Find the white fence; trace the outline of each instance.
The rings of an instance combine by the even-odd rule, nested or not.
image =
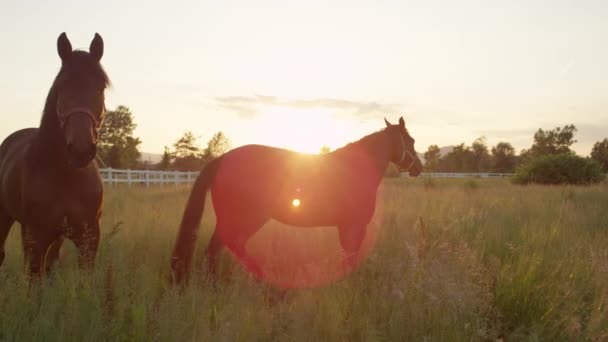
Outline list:
[[[173,171],[140,170],[127,170],[107,168],[99,170],[104,183],[111,184],[119,184],[121,183],[130,185],[135,184],[140,184],[148,186],[151,184],[181,184],[194,182],[199,173],[198,171],[187,172]]]
[[[420,175],[421,177],[438,178],[505,178],[512,177],[514,173],[455,173],[435,172],[430,173],[421,173]]]
[[[182,184],[194,182],[199,173],[198,171],[183,172],[177,171],[136,170],[127,170],[106,168],[100,170],[101,176],[104,183],[111,184],[139,184],[148,186],[151,184]],[[436,173],[422,173],[420,177],[443,178],[502,178],[511,177],[513,173]],[[404,172],[401,176],[408,176]]]

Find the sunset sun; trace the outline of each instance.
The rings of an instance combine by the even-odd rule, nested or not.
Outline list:
[[[300,152],[309,153],[318,153],[323,146],[329,146],[332,150],[343,145],[348,141],[343,131],[344,126],[340,119],[333,116],[332,113],[325,109],[309,108],[292,108],[284,106],[266,106],[261,113],[259,118],[255,119],[257,125],[261,126],[267,133],[264,140],[267,144]]]

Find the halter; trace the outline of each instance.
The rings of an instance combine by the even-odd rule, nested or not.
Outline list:
[[[408,155],[411,159],[411,161],[407,168],[404,169],[409,170],[414,164],[416,160],[416,156],[415,158],[409,150],[408,151],[405,145],[405,142],[402,136],[400,136],[402,144],[402,153],[401,158],[398,163],[399,164],[403,162]]]
[[[91,121],[93,125],[96,136],[98,135],[101,126],[101,122],[95,116],[90,109],[83,107],[76,107],[65,113],[60,112],[58,108],[57,110],[59,123],[61,129],[63,129],[71,117],[77,114],[83,114],[87,116]],[[105,105],[104,110],[105,112]]]

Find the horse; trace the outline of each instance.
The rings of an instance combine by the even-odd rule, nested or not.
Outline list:
[[[97,251],[100,233],[99,224],[102,208],[103,186],[95,160],[98,137],[105,110],[104,92],[111,82],[100,64],[104,49],[103,37],[96,33],[88,51],[74,50],[66,34],[62,33],[57,40],[57,51],[62,63],[59,71],[48,93],[39,127],[22,129],[11,134],[0,144],[0,265],[5,257],[4,244],[11,227],[15,221],[20,223],[26,267],[31,278],[40,278],[58,258],[64,238],[71,239],[78,249],[78,263],[82,269],[92,269]]]
[[[303,154],[284,149],[260,145],[247,145],[234,149],[215,159],[205,166],[196,179],[184,211],[171,259],[172,279],[177,284],[187,281],[198,229],[204,209],[206,192],[210,189],[217,220],[215,229],[205,252],[209,276],[215,276],[218,260],[218,254],[225,244],[255,276],[261,277],[263,273],[259,267],[245,252],[245,244],[268,220],[273,219],[285,224],[301,227],[337,226],[340,244],[346,260],[352,263],[356,257],[375,209],[377,189],[390,162],[415,177],[421,173],[422,166],[414,147],[414,139],[410,136],[402,116],[397,124],[393,125],[385,119],[385,128],[329,153],[317,155]]]

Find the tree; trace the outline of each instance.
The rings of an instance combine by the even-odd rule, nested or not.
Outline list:
[[[476,163],[475,156],[471,148],[467,146],[463,143],[454,146],[453,150],[445,156],[440,160],[440,167],[441,171],[450,172],[474,172],[476,169]]]
[[[486,142],[486,138],[482,136],[478,138],[473,142],[471,146],[471,150],[473,158],[473,167],[475,172],[485,172],[489,171],[491,164],[491,159]]]
[[[133,137],[133,132],[136,126],[133,120],[133,115],[127,106],[119,106],[114,110],[105,112],[104,122],[100,130],[98,146],[99,150],[99,155],[106,165],[113,168],[132,168],[136,166],[140,157],[139,146],[141,142],[139,138]]]
[[[523,158],[528,159],[532,157],[541,156],[551,154],[572,153],[570,146],[576,142],[574,135],[577,130],[573,124],[562,127],[556,127],[555,129],[546,131],[539,129],[534,135],[534,142],[529,150],[524,150],[521,154]]]
[[[202,153],[201,154],[201,149],[198,145],[197,141],[197,137],[190,131],[186,131],[173,145],[174,149],[173,156],[177,159],[181,159],[189,157],[200,157]]]
[[[504,173],[513,172],[517,163],[517,157],[515,154],[515,150],[511,144],[507,142],[500,142],[491,149],[492,159],[492,168],[494,172],[499,172]]]
[[[163,170],[169,170],[171,167],[172,162],[174,158],[172,154],[167,146],[164,146],[164,151],[161,160],[157,166],[158,169]]]
[[[593,147],[591,153],[591,158],[597,161],[601,165],[604,172],[608,172],[608,138],[605,138],[604,140],[596,142]]]
[[[512,180],[517,184],[539,183],[540,184],[575,184],[586,185],[600,182],[606,178],[601,166],[598,162],[592,159],[578,156],[573,153],[563,153],[559,154],[549,154],[535,157],[527,160],[518,167]]]
[[[208,142],[203,154],[202,158],[205,164],[206,163],[220,156],[230,149],[230,141],[223,132],[219,131],[220,132],[215,133],[212,138]]]
[[[430,145],[427,150],[424,154],[425,164],[424,166],[425,170],[432,171],[437,171],[439,164],[441,156],[441,152],[439,147],[436,145]]]
[[[171,154],[172,158],[174,159],[173,168],[182,171],[190,171],[199,170],[203,164],[201,159],[202,155],[201,148],[198,146],[197,139],[191,131],[186,131],[182,137],[181,137],[173,144],[174,150]]]
[[[320,154],[327,154],[331,152],[331,150],[329,146],[325,145],[324,145],[320,148],[319,153]]]

